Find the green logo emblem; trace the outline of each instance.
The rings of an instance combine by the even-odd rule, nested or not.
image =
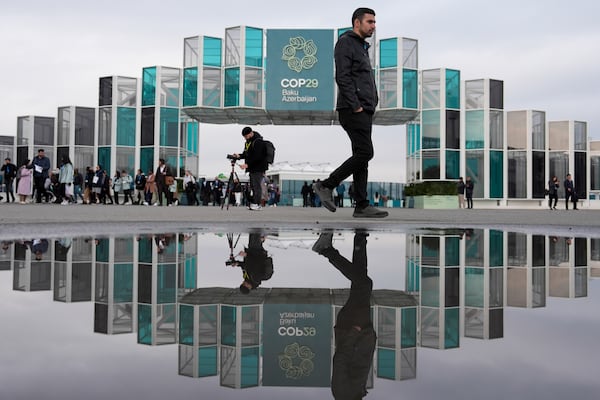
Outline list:
[[[318,61],[316,57],[317,47],[313,40],[307,40],[300,36],[289,39],[289,44],[283,47],[283,51],[282,60],[287,61],[288,67],[293,70],[299,73],[304,69],[307,70],[312,68]]]
[[[301,346],[295,342],[286,346],[283,353],[279,355],[279,367],[286,372],[286,378],[296,380],[310,376],[314,369],[314,365],[313,358],[316,356],[308,346]]]

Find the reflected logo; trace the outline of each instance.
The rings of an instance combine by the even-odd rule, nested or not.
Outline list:
[[[315,357],[315,353],[307,346],[301,346],[295,342],[287,345],[284,349],[283,354],[279,354],[279,368],[286,372],[286,378],[298,380],[297,379],[310,376],[314,369],[314,365],[313,358]]]
[[[311,69],[317,62],[316,54],[318,49],[313,40],[307,40],[300,36],[289,38],[289,44],[283,47],[282,60],[287,61],[288,68],[299,73],[304,69],[305,70]]]

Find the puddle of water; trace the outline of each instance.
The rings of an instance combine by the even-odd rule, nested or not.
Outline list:
[[[431,229],[412,232],[294,231],[259,231],[226,233],[196,232],[4,241],[0,253],[0,307],[1,329],[0,398],[161,398],[174,395],[229,399],[287,397],[350,398],[368,392],[367,398],[390,399],[400,393],[406,398],[497,399],[534,397],[596,399],[600,383],[594,379],[600,348],[597,344],[600,264],[600,237],[560,237],[486,229]]]

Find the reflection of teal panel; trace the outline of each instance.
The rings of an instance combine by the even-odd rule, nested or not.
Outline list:
[[[455,308],[456,309],[449,309],[445,310],[445,325],[444,346],[446,349],[459,347],[459,309]]]
[[[263,57],[263,33],[262,29],[246,27],[246,36],[245,40],[246,44],[245,48],[246,52],[245,59],[245,65],[255,67],[262,67]]]
[[[439,287],[439,268],[435,268],[421,267],[421,305],[424,306],[435,307],[439,307],[440,302]]]
[[[140,153],[140,167],[144,173],[148,173],[153,170],[154,154],[154,148],[152,147],[149,147],[145,148],[141,148]]]
[[[412,260],[408,260],[406,274],[407,272],[407,291],[412,292],[418,292],[420,289],[420,268],[418,264]]]
[[[188,289],[192,289],[196,287],[197,271],[197,257],[193,257],[185,260],[183,278],[184,276],[183,288]]]
[[[203,39],[203,66],[209,66],[220,67],[222,60],[222,39],[218,38],[204,36]]]
[[[258,386],[259,370],[259,347],[254,347],[252,348],[243,348],[241,358],[241,387],[247,387]]]
[[[459,259],[460,253],[460,239],[457,237],[447,237],[445,240],[445,266],[458,266],[460,261]]]
[[[401,348],[409,348],[416,347],[417,331],[417,312],[416,308],[403,308],[401,311]]]
[[[217,349],[215,345],[211,347],[199,348],[198,351],[198,368],[200,377],[213,376],[217,374]]]
[[[446,150],[446,179],[458,179],[460,175],[460,152],[458,151]]]
[[[157,274],[157,301],[159,304],[172,303],[176,303],[176,266],[173,264],[168,264],[166,265],[158,265]]]
[[[111,163],[111,148],[109,147],[99,147],[98,150],[98,165],[100,165],[102,169],[104,169],[108,173],[112,170]]]
[[[466,149],[482,149],[484,146],[484,114],[483,110],[467,110],[465,118],[465,131]]]
[[[178,147],[179,109],[175,108],[160,107],[160,145],[163,146]]]
[[[131,302],[133,299],[133,264],[115,264],[114,269],[114,299],[115,303],[126,302]]]
[[[504,265],[503,256],[503,248],[504,250],[503,241],[503,232],[496,230],[489,230],[490,250],[490,267],[501,267]]]
[[[460,109],[460,71],[448,69],[446,71],[446,108]]]
[[[389,39],[384,39],[380,40],[380,68],[385,68],[396,67],[398,63],[397,61],[398,57],[398,38],[391,38]]]
[[[503,162],[503,151],[490,151],[490,198],[503,198],[503,169],[504,171]]]
[[[109,254],[109,239],[105,238],[102,238],[97,240],[96,251],[96,261],[99,262],[108,262]]]
[[[403,91],[402,95],[404,108],[409,108],[418,109],[418,74],[417,70],[403,69]]]
[[[117,107],[117,145],[124,146],[135,146],[136,120],[136,109],[127,107]]]
[[[150,305],[146,305],[138,304],[138,343],[143,344],[152,344],[152,309]]]
[[[143,68],[142,96],[142,106],[146,106],[155,105],[156,89],[156,67]]]
[[[473,268],[467,267],[465,270],[465,306],[483,308],[484,304],[484,270],[480,268]]]
[[[271,110],[296,110],[301,111],[324,110],[334,110],[334,62],[333,51],[334,47],[332,30],[322,29],[268,29],[267,36],[268,72],[266,76],[266,109]]]
[[[187,345],[193,345],[194,314],[194,307],[186,305],[179,305],[179,343]]]
[[[141,238],[138,244],[138,261],[141,263],[152,263],[152,242],[153,244],[152,238]]]
[[[221,311],[221,342],[223,345],[234,346],[236,345],[236,308],[231,306],[222,306]]]
[[[378,348],[377,351],[377,376],[380,378],[391,379],[395,379],[396,374],[395,367],[395,351],[390,349]]]
[[[224,87],[224,106],[229,107],[240,106],[240,70],[238,66],[234,68],[225,68]]]
[[[185,68],[183,72],[183,106],[193,106],[197,105],[198,73],[198,67],[191,67],[189,68]]]

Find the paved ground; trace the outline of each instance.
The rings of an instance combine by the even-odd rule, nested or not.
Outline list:
[[[488,209],[453,210],[389,209],[390,215],[384,219],[365,220],[352,218],[352,208],[343,208],[332,213],[323,208],[278,207],[255,211],[233,207],[228,210],[210,206],[202,207],[179,206],[175,207],[90,205],[63,206],[51,204],[32,204],[24,205],[1,202],[0,207],[0,238],[27,238],[36,235],[55,237],[65,233],[74,234],[109,234],[117,232],[137,233],[142,232],[205,230],[225,232],[230,231],[243,231],[252,228],[283,229],[304,229],[317,230],[325,228],[347,229],[364,228],[371,230],[405,231],[423,228],[499,228],[517,231],[593,236],[600,237],[600,210],[565,211]]]

